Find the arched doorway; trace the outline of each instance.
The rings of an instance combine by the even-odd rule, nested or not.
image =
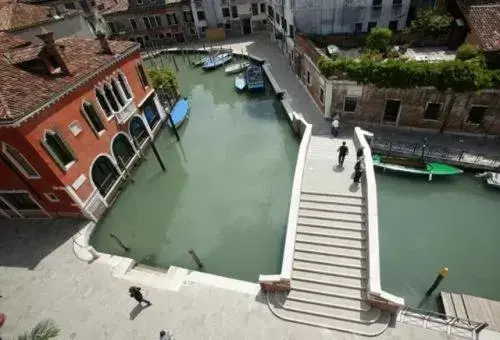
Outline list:
[[[138,143],[142,144],[143,141],[148,137],[148,133],[145,126],[143,121],[140,117],[136,116],[135,116],[131,119],[129,129],[132,137],[135,142]]]
[[[120,133],[113,139],[112,148],[113,155],[114,155],[119,167],[123,170],[126,165],[127,165],[134,155],[134,149],[128,138],[124,134]]]
[[[99,191],[102,196],[105,197],[117,180],[119,176],[118,171],[114,165],[111,161],[109,157],[102,155],[97,158],[92,166],[91,173],[92,179],[94,184]]]

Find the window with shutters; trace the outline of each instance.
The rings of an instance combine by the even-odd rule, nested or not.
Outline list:
[[[10,163],[22,174],[29,179],[38,179],[41,177],[31,164],[24,156],[20,151],[10,145],[6,143],[2,143],[2,151]]]
[[[42,143],[55,162],[64,170],[68,170],[76,161],[76,156],[74,152],[69,145],[63,138],[59,132],[51,131],[46,131],[43,140],[42,138]]]
[[[85,118],[92,129],[97,136],[101,135],[105,130],[105,126],[96,110],[94,106],[91,102],[85,101],[82,104],[82,113]]]

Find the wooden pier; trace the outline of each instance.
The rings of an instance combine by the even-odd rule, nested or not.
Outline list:
[[[498,332],[500,332],[500,301],[496,301],[464,294],[444,292],[443,291],[440,293],[443,304],[445,313],[447,316],[456,317],[467,320],[473,320],[479,322],[484,322],[488,323],[488,329]]]

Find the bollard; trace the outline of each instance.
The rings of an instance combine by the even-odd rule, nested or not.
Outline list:
[[[190,249],[189,252],[192,256],[198,267],[200,269],[204,268],[204,266],[195,252],[194,249]]]
[[[110,236],[115,239],[118,243],[125,251],[129,251],[131,249],[123,243],[114,233],[110,233]]]
[[[430,296],[433,292],[438,286],[442,280],[446,277],[448,273],[448,268],[446,267],[444,267],[440,269],[439,273],[431,287],[428,289],[425,295],[426,297]]]

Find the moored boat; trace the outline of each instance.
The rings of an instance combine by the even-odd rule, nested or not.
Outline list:
[[[176,128],[178,128],[189,116],[189,103],[187,99],[184,99],[180,98],[173,107],[170,113],[173,122]],[[168,124],[171,128],[172,126],[170,120],[168,120]]]
[[[498,173],[490,171],[486,171],[486,172],[476,175],[476,177],[479,177],[484,179],[484,183],[489,186],[493,187],[498,188],[500,189],[500,173]]]
[[[246,80],[244,76],[237,76],[236,78],[235,76],[235,80],[234,84],[236,89],[240,91],[244,90],[244,89],[246,86]]]
[[[225,64],[231,60],[232,58],[232,54],[227,52],[225,52],[208,58],[202,66],[203,70],[212,70],[217,68]]]
[[[400,172],[429,176],[429,180],[431,180],[433,176],[446,176],[455,175],[463,173],[463,170],[446,164],[435,162],[426,162],[422,160],[410,159],[402,157],[390,156],[375,154],[373,157],[373,163],[374,167]]]
[[[226,68],[225,69],[225,73],[228,74],[235,74],[243,71],[247,69],[250,65],[250,63],[248,62],[241,62],[243,63],[239,63],[232,65],[231,65]]]
[[[252,65],[254,66],[251,66],[246,70],[245,75],[247,87],[249,91],[256,91],[264,89],[264,83],[261,66],[256,65]]]

